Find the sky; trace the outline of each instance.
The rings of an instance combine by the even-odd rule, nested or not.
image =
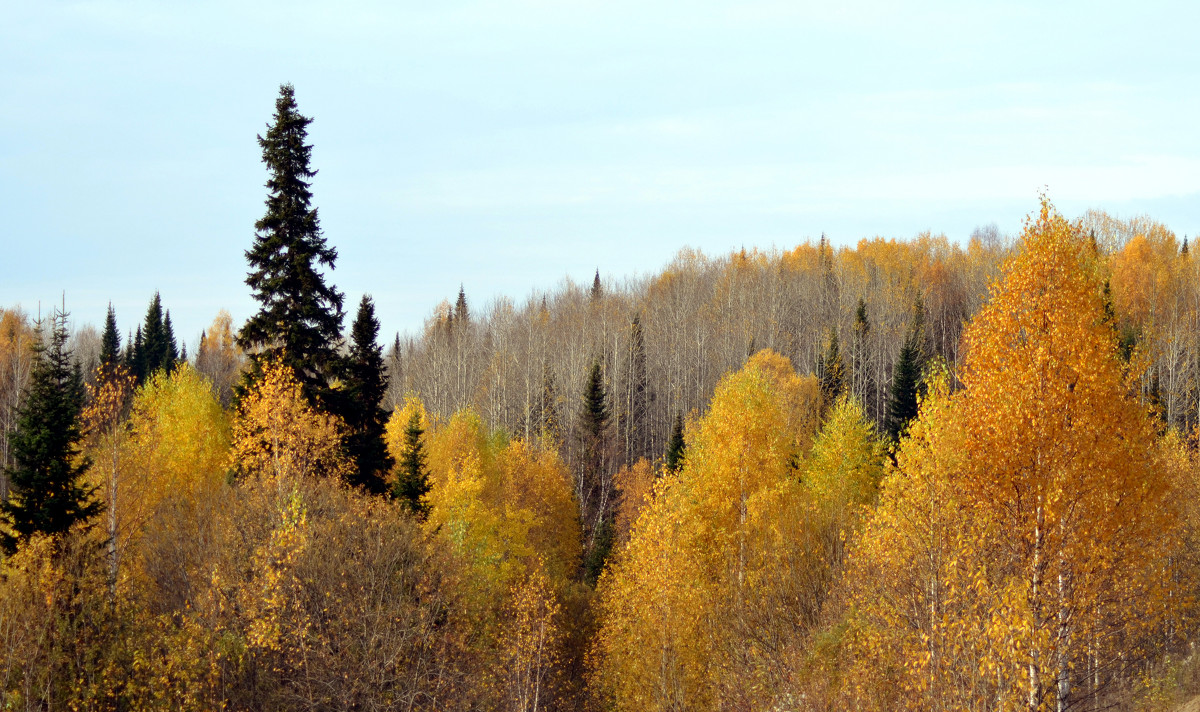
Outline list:
[[[100,325],[111,301],[122,329],[133,329],[157,289],[190,351],[219,308],[228,309],[238,324],[253,313],[244,257],[264,208],[266,174],[255,137],[266,129],[281,82],[294,83],[299,110],[312,118],[314,197],[326,238],[340,253],[330,279],[345,293],[348,324],[363,293],[374,296],[385,342],[396,332],[416,333],[440,300],[454,298],[461,284],[476,311],[500,296],[521,303],[532,293],[600,275],[612,281],[655,273],[684,246],[719,255],[744,246],[785,249],[824,233],[838,246],[875,236],[909,238],[927,229],[964,242],[975,227],[993,223],[1015,235],[1043,189],[1068,217],[1096,207],[1121,217],[1147,213],[1182,235],[1200,234],[1200,3],[1018,3],[548,1],[233,2],[0,1],[0,305],[44,310],[64,299],[76,322]]]

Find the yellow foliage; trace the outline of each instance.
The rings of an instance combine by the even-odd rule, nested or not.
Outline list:
[[[233,468],[243,474],[279,481],[281,488],[285,481],[308,476],[321,475],[340,479],[349,473],[351,466],[341,450],[343,425],[336,416],[317,411],[308,404],[302,393],[300,384],[286,366],[276,362],[265,364],[262,376],[253,390],[244,397],[239,405],[233,426],[233,444],[230,463]]]
[[[1045,709],[1098,695],[1109,680],[1135,665],[1145,640],[1162,622],[1172,587],[1161,571],[1177,538],[1179,516],[1167,502],[1172,482],[1160,460],[1148,411],[1131,394],[1130,381],[1118,356],[1114,331],[1104,320],[1100,286],[1084,236],[1043,202],[1041,214],[1027,226],[1019,250],[965,336],[964,390],[954,398],[936,390],[900,451],[899,472],[887,480],[882,504],[856,550],[853,576],[859,681],[884,669],[896,679],[874,699],[879,708],[953,709],[987,700],[1005,706]]]
[[[721,380],[707,412],[690,434],[688,456],[679,475],[660,479],[634,527],[629,542],[602,576],[599,589],[601,624],[593,652],[594,686],[605,699],[621,710],[710,709],[722,706],[756,706],[781,681],[797,628],[813,621],[811,614],[786,606],[822,554],[812,537],[802,536],[813,505],[794,467],[812,440],[820,394],[814,378],[797,376],[784,357],[766,350],[750,358],[743,369]],[[781,645],[762,645],[768,638]]]

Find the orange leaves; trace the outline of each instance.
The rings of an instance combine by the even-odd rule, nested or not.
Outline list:
[[[1089,698],[1136,659],[1142,637],[1161,619],[1165,586],[1151,570],[1178,521],[1164,502],[1170,484],[1157,460],[1154,433],[1145,408],[1133,399],[1111,326],[1104,321],[1100,286],[1086,237],[1045,204],[1029,224],[990,301],[970,325],[964,339],[968,349],[960,377],[966,389],[951,399],[943,387],[935,388],[898,455],[899,471],[887,479],[880,508],[856,548],[850,585],[857,603],[857,653],[866,671],[882,665],[900,665],[909,706],[924,707],[935,701],[952,708],[988,698],[1040,709]]]

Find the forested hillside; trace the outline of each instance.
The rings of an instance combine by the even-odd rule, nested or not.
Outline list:
[[[1147,217],[1121,221],[1096,210],[1069,221],[1044,197],[1016,237],[981,228],[964,243],[931,234],[834,246],[823,237],[780,251],[743,250],[714,258],[687,249],[658,273],[625,281],[603,279],[479,306],[463,289],[434,308],[421,333],[381,338],[373,300],[364,296],[349,318],[336,284],[336,237],[323,234],[312,194],[308,122],[285,85],[261,146],[268,175],[266,207],[245,257],[257,313],[240,326],[223,310],[188,354],[158,293],[133,328],[110,308],[104,327],[72,326],[61,309],[36,322],[16,308],[0,314],[0,454],[4,468],[0,529],[0,705],[6,709],[507,710],[1166,710],[1200,690],[1197,660],[1200,514],[1194,494],[1200,474],[1200,272],[1184,241]]]

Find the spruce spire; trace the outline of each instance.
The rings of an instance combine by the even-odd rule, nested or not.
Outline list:
[[[240,391],[259,379],[264,362],[277,359],[292,370],[310,401],[328,400],[331,396],[330,381],[340,375],[341,362],[337,352],[343,317],[343,295],[326,282],[321,268],[334,269],[337,257],[336,249],[328,245],[320,229],[317,211],[312,205],[311,180],[317,173],[310,166],[312,146],[306,142],[307,128],[312,119],[299,114],[292,85],[281,85],[273,122],[264,136],[257,137],[268,170],[266,212],[255,225],[256,232],[251,249],[245,252],[250,268],[246,281],[261,309],[242,326],[236,342],[251,356],[251,364]]]

